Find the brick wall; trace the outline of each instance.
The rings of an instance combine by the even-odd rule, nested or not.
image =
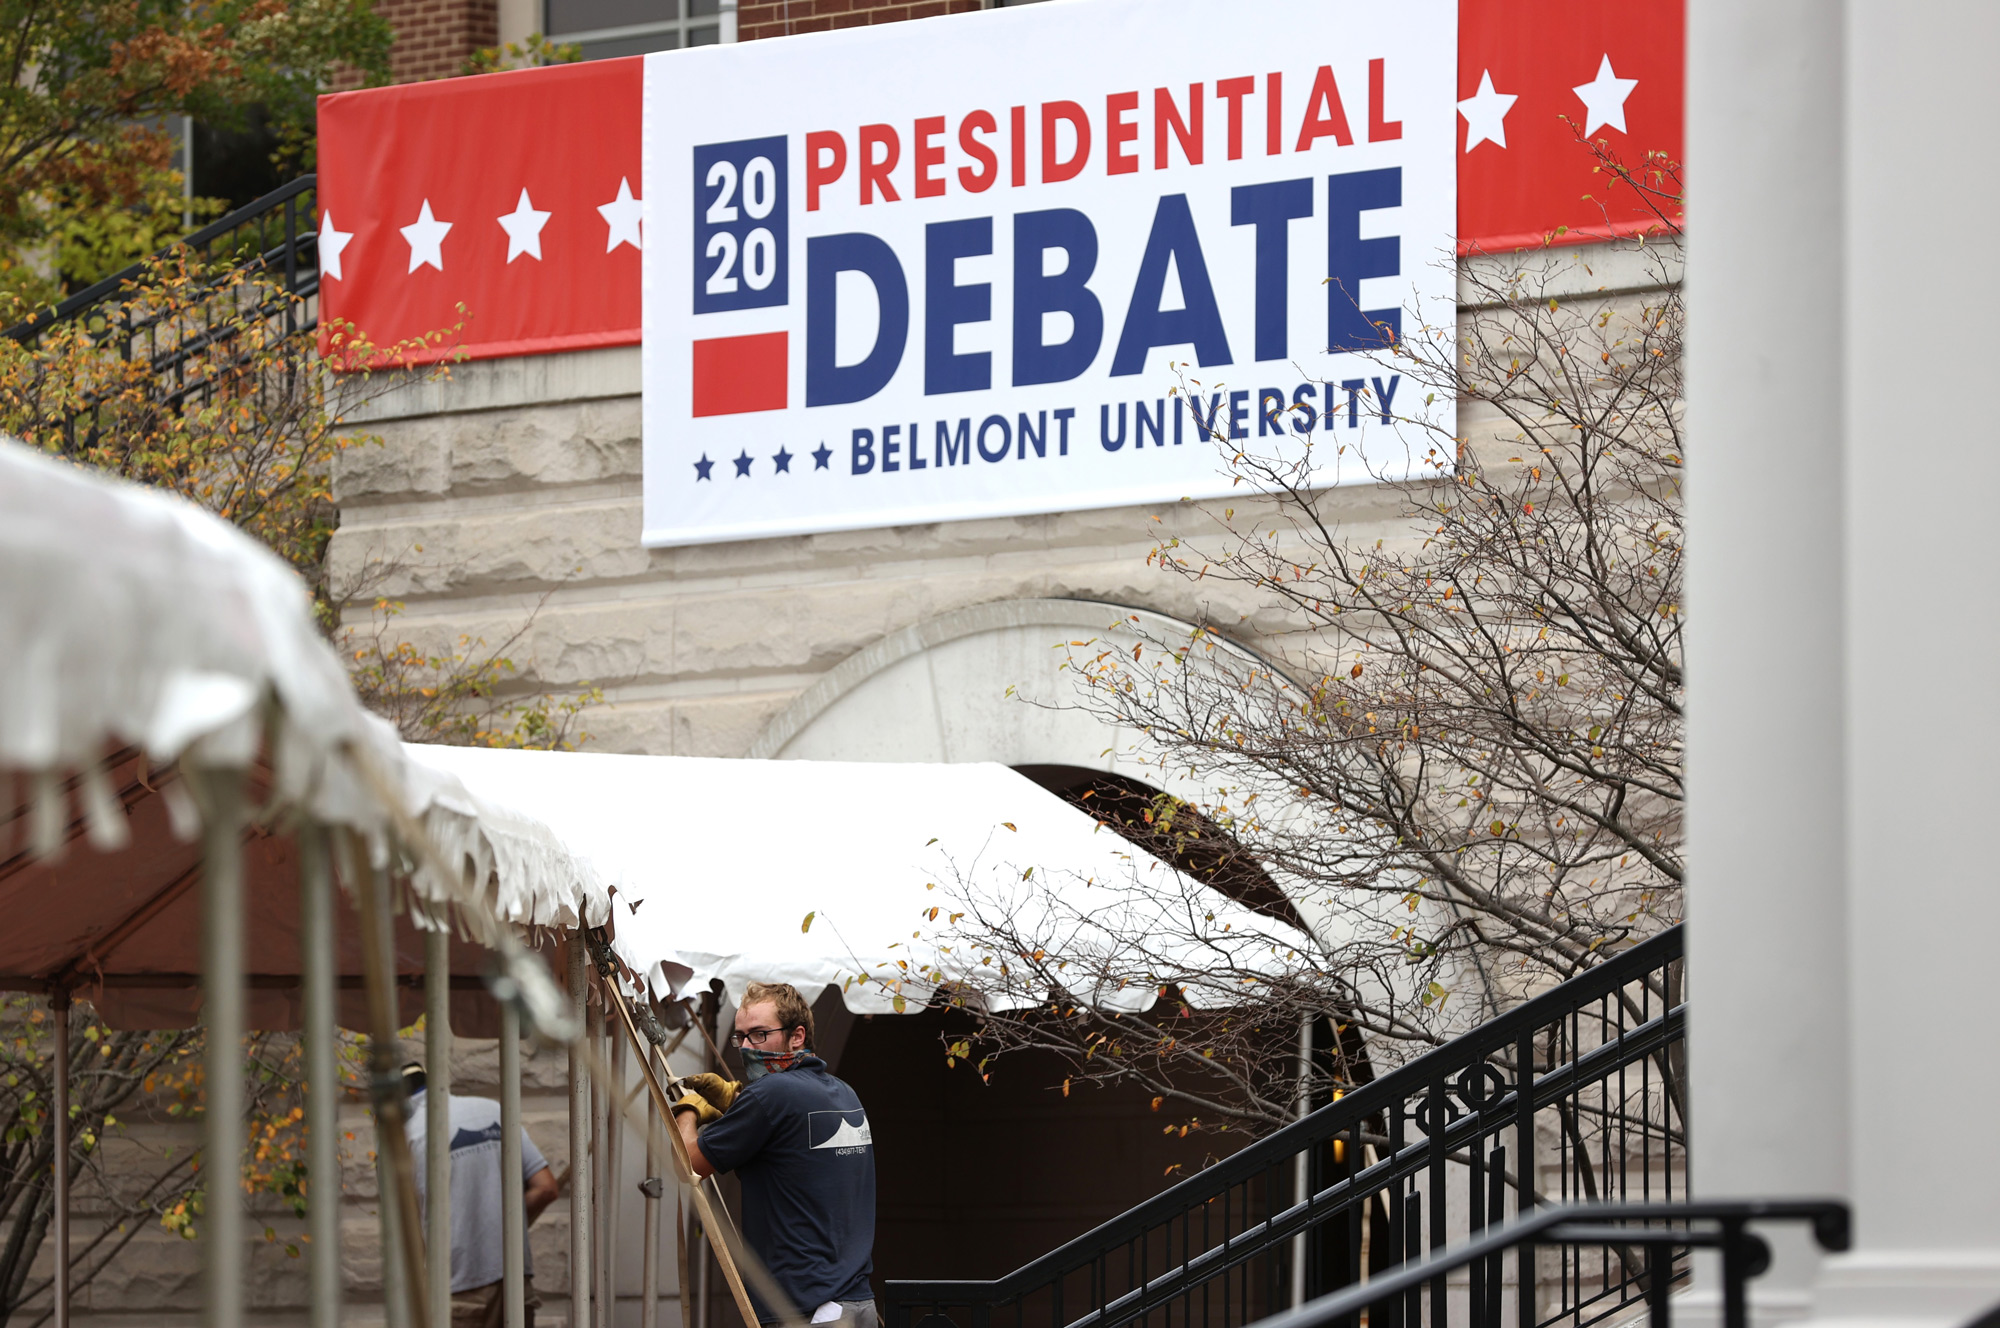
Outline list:
[[[498,45],[498,0],[376,0],[376,9],[388,22],[395,33],[391,54],[391,82],[404,83],[456,76],[464,72],[465,61],[478,49]]]
[[[741,0],[738,17],[738,40],[748,40],[973,11],[984,7],[980,0],[921,0],[917,2],[892,3],[877,0]]]
[[[376,8],[396,32],[391,54],[391,82],[403,83],[457,76],[473,51],[499,44],[499,0],[377,0]],[[986,6],[983,0],[740,0],[739,41],[975,11]],[[336,88],[343,90],[361,85],[357,75],[336,78]]]

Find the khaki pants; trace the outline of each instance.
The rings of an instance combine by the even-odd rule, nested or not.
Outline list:
[[[451,1301],[451,1328],[501,1328],[503,1317],[503,1283],[496,1282],[453,1294]],[[525,1288],[525,1323],[528,1328],[533,1328],[535,1312],[541,1305],[530,1278]]]
[[[821,1328],[881,1328],[881,1322],[876,1304],[873,1299],[865,1300],[836,1302],[841,1306],[841,1317],[831,1325],[821,1325]]]
[[[825,1305],[815,1307],[807,1316],[814,1328],[881,1328],[881,1321],[876,1303],[871,1299],[863,1300],[828,1302],[839,1307],[839,1317],[832,1319],[822,1319],[818,1316]],[[778,1320],[765,1320],[760,1323],[760,1328],[772,1328]]]

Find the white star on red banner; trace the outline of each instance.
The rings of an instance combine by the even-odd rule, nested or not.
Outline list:
[[[515,212],[497,217],[498,224],[505,230],[509,241],[506,262],[511,263],[523,253],[539,261],[542,257],[540,235],[552,213],[534,210],[527,188],[522,188]]]
[[[617,196],[612,202],[598,206],[598,210],[609,228],[606,245],[606,253],[614,251],[619,245],[628,243],[636,249],[643,249],[640,224],[642,212],[642,201],[633,197],[629,185],[629,178],[621,177]]]
[[[322,273],[335,279],[342,279],[341,255],[353,237],[353,233],[338,231],[334,227],[330,209],[323,213],[318,246],[319,263]]]
[[[1474,96],[1457,102],[1457,109],[1466,122],[1465,152],[1470,152],[1478,143],[1490,141],[1506,149],[1505,117],[1519,97],[1513,94],[1504,94],[1495,90],[1490,70],[1482,72],[1480,84]]]
[[[1572,91],[1584,102],[1586,113],[1585,136],[1595,133],[1598,128],[1608,126],[1622,133],[1627,131],[1623,105],[1639,80],[1616,77],[1609,56],[1605,53],[1596,76],[1592,82],[1574,87]]]
[[[429,265],[443,273],[441,249],[443,241],[454,224],[450,222],[437,220],[433,215],[429,199],[424,198],[417,221],[399,229],[410,248],[408,272],[414,274],[420,266]]]

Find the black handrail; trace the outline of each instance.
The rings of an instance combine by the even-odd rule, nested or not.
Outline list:
[[[1264,1319],[1255,1328],[1330,1328],[1355,1322],[1359,1313],[1400,1296],[1387,1322],[1370,1319],[1381,1328],[1419,1328],[1424,1288],[1439,1286],[1451,1272],[1486,1262],[1496,1267],[1504,1251],[1546,1245],[1642,1246],[1647,1250],[1647,1298],[1651,1328],[1668,1328],[1671,1280],[1655,1253],[1709,1246],[1721,1250],[1724,1328],[1748,1328],[1747,1283],[1770,1268],[1770,1246],[1747,1227],[1757,1221],[1799,1221],[1809,1223],[1817,1244],[1831,1253],[1850,1248],[1851,1212],[1843,1201],[1823,1200],[1747,1200],[1657,1204],[1569,1205],[1543,1208],[1425,1260]],[[1491,1297],[1470,1304],[1470,1328],[1501,1328],[1496,1277]],[[1444,1299],[1432,1292],[1430,1322],[1439,1328],[1446,1322]],[[1714,1223],[1712,1228],[1694,1227],[1697,1222]]]
[[[184,248],[208,252],[217,242],[256,225],[259,229],[257,252],[252,261],[274,268],[282,265],[287,276],[286,289],[297,296],[317,291],[317,262],[308,269],[298,258],[307,247],[316,251],[317,229],[311,225],[301,229],[297,220],[310,219],[315,208],[295,201],[316,193],[316,174],[306,174],[158,250],[150,259],[135,263],[8,328],[3,335],[24,344],[57,324],[79,317],[99,305],[114,300],[142,276],[150,263]],[[275,246],[266,244],[263,223],[282,210],[287,224],[283,241]]]
[[[1244,1324],[1254,1319],[1255,1300],[1273,1305],[1292,1241],[1302,1234],[1322,1247],[1308,1262],[1308,1284],[1351,1281],[1360,1268],[1364,1229],[1377,1228],[1370,1264],[1413,1259],[1446,1245],[1446,1173],[1464,1172],[1471,1231],[1503,1219],[1509,1189],[1517,1214],[1539,1204],[1536,1135],[1553,1110],[1560,1200],[1604,1198],[1615,1188],[1643,1199],[1672,1198],[1685,1173],[1685,1134],[1679,1125],[1684,1088],[1672,1063],[1683,1043],[1685,1008],[1681,993],[1682,930],[1675,926],[1367,1084],[998,1280],[889,1281],[883,1289],[890,1328],[911,1328],[919,1309],[949,1319],[953,1307],[970,1312],[972,1328],[988,1328],[995,1311],[1012,1307],[1018,1328],[1122,1328],[1163,1310],[1171,1323]],[[1614,1278],[1606,1267],[1596,1297],[1626,1303],[1641,1277],[1631,1266]],[[1281,1195],[1299,1155],[1311,1158],[1317,1177],[1303,1195]],[[1065,1290],[1082,1294],[1085,1313],[1065,1312]],[[1565,1297],[1589,1278],[1565,1269]],[[1516,1165],[1509,1174],[1505,1138],[1512,1135]],[[1344,1234],[1347,1251],[1326,1248]],[[1531,1091],[1519,1091],[1524,1066]]]

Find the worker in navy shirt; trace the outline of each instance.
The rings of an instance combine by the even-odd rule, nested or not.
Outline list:
[[[813,1017],[801,994],[789,984],[752,983],[736,1013],[733,1040],[744,1060],[744,1083],[737,1084],[714,1074],[695,1075],[684,1081],[693,1091],[674,1106],[675,1119],[697,1176],[734,1171],[742,1187],[743,1238],[801,1317],[821,1325],[838,1322],[841,1328],[880,1328],[870,1282],[876,1189],[870,1125],[858,1097],[813,1052]],[[776,1322],[781,1310],[756,1299],[760,1322]]]

